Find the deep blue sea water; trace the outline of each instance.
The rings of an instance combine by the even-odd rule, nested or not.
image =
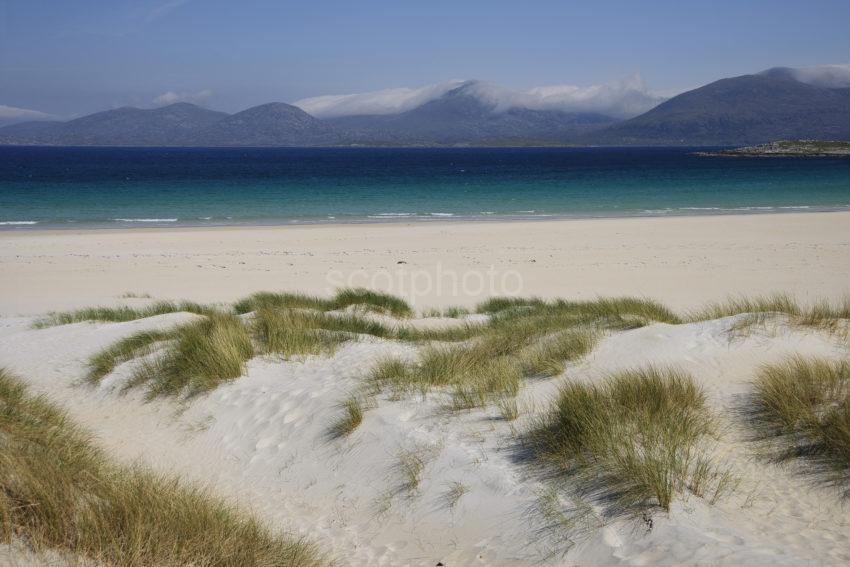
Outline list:
[[[255,224],[400,220],[430,220],[700,214],[736,212],[850,209],[850,158],[739,158],[694,156],[689,148],[352,149],[193,149],[0,147],[0,228]]]

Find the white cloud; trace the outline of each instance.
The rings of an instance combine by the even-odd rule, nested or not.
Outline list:
[[[417,88],[394,88],[358,94],[338,95],[328,95],[302,99],[292,103],[313,116],[324,118],[353,115],[372,114],[395,114],[410,110],[441,96],[450,90],[462,85],[463,81],[456,80]]]
[[[850,64],[833,64],[789,69],[791,76],[801,82],[827,88],[846,88],[850,87]]]
[[[6,123],[35,120],[46,120],[53,119],[54,117],[46,113],[35,110],[21,108],[4,105],[0,105],[0,121]]]
[[[195,93],[185,92],[180,92],[168,91],[154,98],[152,102],[156,106],[165,106],[180,102],[187,102],[195,104],[204,104],[213,94],[211,90],[206,89]]]
[[[491,106],[497,111],[503,111],[513,108],[524,108],[542,110],[560,110],[568,112],[594,112],[620,117],[628,117],[642,113],[662,102],[664,98],[648,90],[638,75],[614,83],[583,87],[571,85],[556,85],[536,87],[526,90],[514,90],[487,83],[475,81],[452,81],[416,88],[396,88],[358,94],[319,96],[296,101],[294,105],[317,117],[324,118],[353,115],[372,114],[395,114],[412,109],[441,96],[453,89],[464,85],[468,92]]]
[[[665,99],[649,91],[638,75],[630,77],[614,83],[582,87],[573,85],[554,85],[537,87],[523,91],[514,91],[477,82],[475,88],[481,98],[489,101],[500,110],[516,107],[540,110],[559,110],[569,112],[593,112],[620,117],[633,116],[649,110]]]

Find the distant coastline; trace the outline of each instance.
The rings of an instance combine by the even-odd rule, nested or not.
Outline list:
[[[694,152],[697,155],[711,157],[824,157],[850,156],[850,141],[802,140],[782,140],[759,145],[723,150]]]

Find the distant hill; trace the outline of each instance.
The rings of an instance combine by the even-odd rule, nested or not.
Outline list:
[[[33,144],[38,145],[48,143],[47,140],[54,139],[60,139],[59,132],[65,123],[58,121],[26,121],[7,126],[0,128],[0,143],[29,144]]]
[[[567,142],[578,134],[614,122],[611,117],[590,113],[570,113],[552,110],[536,110],[521,108],[498,109],[474,94],[475,82],[469,81],[446,93],[411,110],[393,115],[363,115],[326,119],[340,131],[348,142],[362,144],[434,144],[445,145],[495,143],[501,142],[506,144],[533,141]]]
[[[607,145],[731,145],[754,144],[781,139],[850,139],[850,88],[827,88],[797,81],[787,69],[779,68],[762,73],[720,80],[674,97],[642,115],[608,127],[583,138],[584,142]]]
[[[335,145],[340,143],[342,137],[335,127],[308,114],[299,108],[285,103],[276,102],[253,107],[238,113],[224,117],[207,127],[194,132],[186,138],[186,145],[201,146],[306,146]]]
[[[168,106],[152,109],[142,109],[126,107],[96,113],[65,122],[25,122],[0,129],[0,143],[52,145],[168,146],[181,144],[189,134],[223,119],[228,114],[202,108],[188,103],[177,103]]]
[[[27,122],[0,128],[0,144],[128,146],[301,146],[334,145],[340,143],[341,137],[333,126],[311,116],[299,108],[283,103],[269,103],[254,107],[232,115],[206,109],[187,103],[177,103],[168,106],[154,109],[142,109],[127,107],[96,113],[66,122]]]

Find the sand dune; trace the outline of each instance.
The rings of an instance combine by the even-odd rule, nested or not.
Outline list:
[[[342,346],[333,357],[310,356],[290,362],[261,357],[251,361],[246,375],[188,403],[165,398],[146,403],[139,392],[119,393],[134,363],[122,365],[97,388],[80,384],[87,356],[139,329],[165,328],[195,316],[177,313],[124,323],[81,323],[35,330],[31,318],[4,318],[0,324],[0,363],[28,380],[32,388],[61,402],[111,452],[126,461],[138,461],[197,480],[256,512],[274,526],[293,528],[350,565],[550,565],[716,564],[721,565],[840,565],[850,561],[850,525],[846,505],[834,489],[818,486],[793,468],[758,461],[731,409],[740,402],[759,366],[794,353],[839,357],[849,354],[845,341],[827,332],[778,324],[739,336],[731,331],[739,317],[681,325],[657,324],[609,335],[584,361],[570,365],[562,377],[528,381],[517,399],[522,412],[517,422],[500,421],[494,408],[446,414],[444,394],[395,400],[383,395],[351,437],[330,441],[326,430],[339,411],[338,403],[360,384],[370,365],[381,355],[411,356],[411,345],[368,338]],[[670,514],[654,513],[651,531],[642,520],[597,518],[573,530],[551,529],[538,510],[549,485],[516,459],[516,433],[545,408],[563,378],[595,381],[612,371],[651,363],[686,367],[707,390],[711,403],[724,417],[724,433],[715,451],[742,481],[736,493],[712,506],[695,496],[676,501]],[[399,454],[413,450],[422,457],[421,485],[408,491],[398,469]],[[462,486],[460,497],[451,489]]]

